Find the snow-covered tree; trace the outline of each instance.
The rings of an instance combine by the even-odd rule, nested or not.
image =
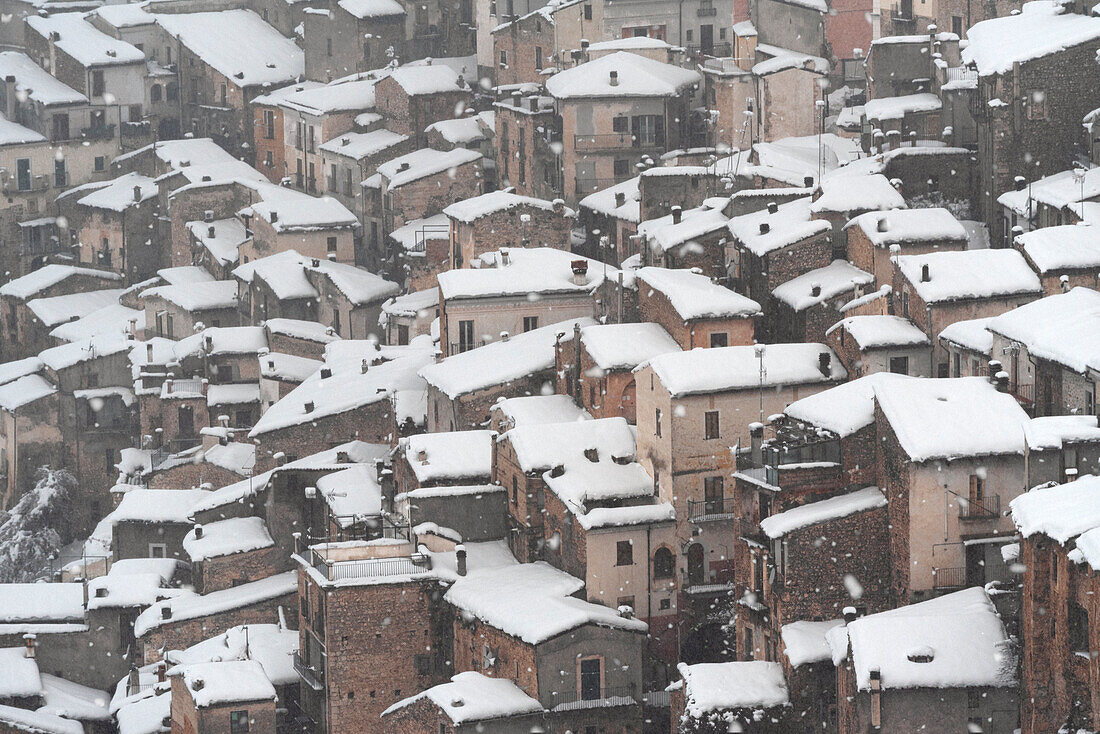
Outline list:
[[[5,512],[0,512],[0,583],[33,581],[47,566],[52,555],[73,539],[72,506],[78,481],[68,470],[45,467],[38,469],[35,487],[22,496],[13,508]]]

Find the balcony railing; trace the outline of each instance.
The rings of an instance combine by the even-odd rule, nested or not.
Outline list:
[[[309,687],[315,691],[319,691],[323,690],[325,686],[323,669],[319,669],[310,665],[303,660],[298,652],[293,653],[293,667],[300,677]]]
[[[622,686],[603,686],[597,695],[593,692],[586,692],[574,690],[562,692],[553,692],[549,708],[555,712],[585,709],[591,707],[602,707],[625,705],[634,705],[636,702],[634,686],[624,685]]]
[[[638,149],[648,149],[664,147],[664,136],[657,134],[636,135],[628,132],[610,133],[583,135],[574,135],[574,149],[579,152],[589,152],[603,150],[616,150],[625,148]]]
[[[486,342],[478,340],[479,341],[463,342],[453,342],[449,343],[448,355],[453,355],[468,351],[484,346]]]
[[[1019,400],[1028,404],[1034,404],[1035,400],[1035,386],[1033,382],[1028,384],[1019,384],[1015,385],[1012,391],[1013,395]]]
[[[728,74],[750,69],[756,60],[749,58],[737,58],[728,56],[720,58],[707,58],[704,62],[704,68]]]
[[[115,130],[116,126],[112,124],[103,125],[81,128],[81,137],[90,140],[107,140],[115,137]]]
[[[428,240],[441,240],[449,238],[450,224],[434,224],[432,225],[424,225],[414,233],[414,242],[412,246],[408,248],[409,252],[417,253],[426,251],[426,244]]]
[[[382,578],[420,574],[432,568],[430,557],[420,555],[399,557],[338,560],[328,558],[313,548],[308,548],[307,555],[311,566],[330,581],[336,581],[377,577]]]
[[[990,520],[1000,518],[1001,514],[1000,495],[994,495],[978,501],[971,500],[964,497],[958,497],[959,511],[959,518],[965,520]]]
[[[725,496],[701,500],[689,500],[688,505],[689,520],[693,522],[701,522],[727,520],[735,519],[736,513],[734,496]]]
[[[699,7],[696,11],[697,17],[713,17],[717,15],[717,8],[712,6],[705,7]]]
[[[936,589],[954,589],[966,587],[966,567],[950,567],[948,568],[933,568],[933,587]]]
[[[732,44],[728,42],[722,42],[708,45],[687,45],[685,48],[689,56],[697,58],[701,56],[712,57],[727,57],[731,55],[732,51]]]

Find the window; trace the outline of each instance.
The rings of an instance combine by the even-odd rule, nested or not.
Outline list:
[[[614,159],[614,175],[617,179],[631,176],[630,175],[630,161],[627,159]]]
[[[1086,415],[1093,415],[1096,409],[1094,392],[1091,390],[1086,390],[1084,394],[1084,406]]]
[[[963,18],[960,16],[952,16],[952,32],[957,35],[961,37],[963,32]]]
[[[671,599],[665,598],[660,600],[659,605],[659,610],[669,610],[671,607]]]
[[[232,381],[233,377],[233,370],[232,365],[218,365],[217,370],[217,379],[219,383],[227,383]]]
[[[150,543],[148,546],[148,557],[153,558],[166,558],[167,549],[166,544],[160,543]]]
[[[580,696],[582,700],[595,700],[601,698],[602,688],[602,660],[598,658],[589,658],[580,660],[579,669],[579,678]]]
[[[543,55],[541,47],[535,47],[535,69],[541,71],[543,67]]]
[[[474,348],[473,327],[474,322],[471,320],[464,320],[459,322],[459,337],[458,352],[464,352]]]
[[[613,118],[613,131],[619,133],[627,133],[629,129],[629,118],[624,115],[620,115]]]
[[[332,327],[336,334],[341,334],[341,323],[340,312],[337,308],[333,310]]]
[[[101,172],[105,170],[105,156],[96,156],[94,159],[94,171]]]
[[[632,542],[628,540],[618,541],[616,545],[616,566],[626,566],[633,565],[633,547]]]
[[[54,187],[65,187],[67,180],[66,160],[62,159],[55,160],[54,181]]]
[[[1027,116],[1029,120],[1047,120],[1047,105],[1045,92],[1041,90],[1031,90],[1027,96]]]
[[[409,329],[407,325],[399,324],[397,327],[397,345],[407,345],[409,342]]]
[[[220,85],[219,94],[220,104],[224,107],[227,103],[227,86],[224,82]]]
[[[719,411],[708,411],[704,414],[705,422],[705,439],[709,440],[720,438],[720,422]]]
[[[952,377],[961,377],[961,356],[959,352],[954,352],[952,355]]]
[[[1072,600],[1069,602],[1068,619],[1068,637],[1070,652],[1082,654],[1089,656],[1090,645],[1089,640],[1089,620],[1087,610]]]
[[[970,475],[969,480],[968,505],[966,509],[966,515],[973,516],[984,511],[984,481],[983,477],[976,475]]]
[[[30,159],[25,158],[17,159],[17,187],[19,191],[27,191],[31,189],[31,178]]]
[[[910,314],[909,299],[909,293],[908,289],[904,289],[902,295],[902,306],[903,316],[908,318]]]
[[[105,92],[105,81],[104,72],[101,70],[93,70],[91,73],[91,78],[92,96],[94,97],[103,96]]]
[[[728,347],[728,336],[726,332],[716,332],[710,334],[710,347],[715,348]]]
[[[504,49],[499,52],[499,65],[502,69],[507,67],[507,53]]]
[[[515,505],[518,501],[518,482],[517,478],[513,474],[512,481],[512,487],[511,502]]]
[[[53,141],[64,140],[69,139],[69,117],[66,113],[54,114],[52,118],[53,132]]]
[[[592,20],[592,5],[587,3],[584,7],[584,20]]]
[[[264,165],[269,168],[274,168],[273,151],[267,150],[269,151],[265,151],[264,160]]]
[[[523,332],[528,332],[534,330],[538,328],[538,316],[527,316],[523,318]]]
[[[909,361],[907,356],[889,357],[889,370],[891,373],[907,375],[909,367],[908,362]]]
[[[231,734],[246,734],[249,730],[249,718],[247,710],[230,711],[230,730]]]
[[[333,48],[332,37],[326,39],[326,50],[327,56],[331,57],[333,54]]]
[[[655,435],[660,438],[662,434],[662,429],[661,422],[662,414],[660,409],[655,409]]]
[[[265,139],[274,139],[275,130],[274,132],[275,123],[273,110],[264,110],[263,115],[264,135]]]
[[[425,654],[416,654],[414,657],[414,665],[417,675],[431,675],[432,667],[431,655]]]
[[[672,578],[674,574],[674,558],[670,549],[663,547],[657,549],[653,557],[653,575],[654,579],[663,579]]]
[[[327,254],[334,255],[337,251],[337,237],[333,236],[329,236],[326,241],[327,247]]]
[[[686,32],[686,39],[689,43],[690,42],[694,40],[694,37],[693,30],[688,29]]]

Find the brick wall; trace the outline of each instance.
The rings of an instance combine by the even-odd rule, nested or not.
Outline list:
[[[256,581],[277,573],[290,569],[289,560],[277,546],[206,559],[192,564],[192,581],[198,593],[205,594],[234,587],[237,583]]]

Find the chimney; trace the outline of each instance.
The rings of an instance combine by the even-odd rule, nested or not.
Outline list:
[[[426,464],[428,460],[427,452],[426,449],[420,448],[417,453],[417,460],[422,464]]]
[[[210,223],[214,221],[214,210],[205,210],[203,220],[206,223]]]
[[[888,231],[890,227],[888,219],[885,217],[881,217],[877,223],[876,228],[878,232],[883,233]]]
[[[619,82],[618,77],[618,72],[613,70],[609,72],[609,86],[618,86]]]
[[[134,202],[140,202],[142,197],[142,190],[140,186],[136,185],[133,188],[133,198]]]
[[[313,412],[315,405],[313,401],[308,401],[304,403],[304,412],[308,414]]]
[[[556,478],[562,476],[564,473],[564,465],[559,464],[551,467],[550,474],[551,478]]]
[[[1024,190],[1027,186],[1027,181],[1026,177],[1022,176],[1016,176],[1014,179],[1014,187],[1016,191],[1020,191]]]
[[[151,363],[153,359],[154,345],[151,341],[146,345],[147,361]]]
[[[563,212],[565,203],[563,199],[557,198],[551,201],[553,211],[559,214]]]
[[[161,620],[167,620],[171,619],[172,614],[171,605],[166,605],[161,608]]]
[[[510,261],[509,256],[509,248],[500,248],[500,262],[502,266],[508,266]]]
[[[762,457],[763,424],[758,422],[754,422],[749,425],[750,435],[750,459],[755,466],[762,466],[763,462]]]
[[[534,112],[538,111],[538,96],[532,96],[528,98],[528,102],[530,111]]]
[[[204,175],[200,178],[202,182],[211,182],[213,178],[209,175]]]
[[[989,360],[987,364],[989,372],[991,376],[995,375],[1001,371],[1003,367],[1001,361],[993,359],[995,360]]]
[[[803,180],[804,186],[806,188],[812,188],[814,185],[814,176],[805,176]]]
[[[270,222],[274,224],[278,222],[278,213],[275,209],[270,212]]]
[[[28,633],[23,636],[25,646],[24,651],[24,656],[29,659],[34,659],[36,656],[36,652],[37,642],[36,635],[32,633]]]
[[[1005,393],[1009,393],[1009,374],[1005,371],[1001,370],[994,375],[995,386],[998,392]]]
[[[922,265],[921,272],[921,282],[930,282],[931,278],[930,273],[930,267],[927,263]]]
[[[819,371],[827,378],[831,376],[831,354],[827,352],[819,353],[818,365]]]
[[[1071,290],[1069,276],[1064,273],[1060,278],[1060,282],[1061,292],[1066,293]]]
[[[365,358],[361,360],[361,373],[366,374],[369,370],[369,360]]]
[[[849,624],[858,618],[858,613],[856,608],[852,606],[847,606],[842,611],[842,613],[845,624]]]
[[[767,210],[769,214],[776,214],[778,211],[778,204],[774,201],[770,201],[767,205]]]
[[[194,690],[202,690],[205,684],[203,679],[200,677],[195,677],[191,684],[191,688]]]
[[[592,447],[590,448],[586,448],[583,453],[586,459],[592,463],[599,463],[599,457],[598,448]]]
[[[509,332],[505,330],[500,332],[500,341],[504,342],[508,342],[510,338]]]
[[[320,369],[320,375],[321,379],[327,379],[332,377],[332,373],[331,368],[325,367]]]
[[[280,451],[275,453],[272,458],[274,459],[276,466],[280,467],[286,465],[286,454]]]
[[[207,234],[208,238],[215,238],[216,234],[215,226],[211,225],[207,229]]]
[[[455,547],[456,557],[456,572],[458,576],[466,576],[467,572],[467,553],[464,544],[459,544]]]
[[[587,260],[579,259],[572,261],[571,266],[572,272],[573,274],[572,281],[574,285],[582,286],[587,283],[587,278],[588,264]]]
[[[671,208],[671,212],[672,220],[673,224],[680,224],[682,221],[682,208],[677,205]]]
[[[762,235],[767,234],[770,230],[770,224],[767,222],[761,222],[759,225],[759,233]]]
[[[407,162],[403,162],[401,163],[400,163],[398,171],[401,172],[408,171],[411,165]]]
[[[156,674],[158,683],[163,683],[167,681],[167,663],[161,661],[156,667]]]
[[[342,137],[340,141],[341,146],[347,146],[350,142],[350,138],[346,137]]]
[[[206,378],[201,380],[201,394],[205,396],[208,394],[209,382]]]
[[[618,208],[624,206],[626,200],[624,192],[617,192],[615,195],[615,207]]]
[[[821,292],[821,285],[814,281],[811,285],[811,296],[816,298],[820,296]]]
[[[203,526],[200,524],[195,524],[194,528],[195,538],[198,539],[203,539]]]

